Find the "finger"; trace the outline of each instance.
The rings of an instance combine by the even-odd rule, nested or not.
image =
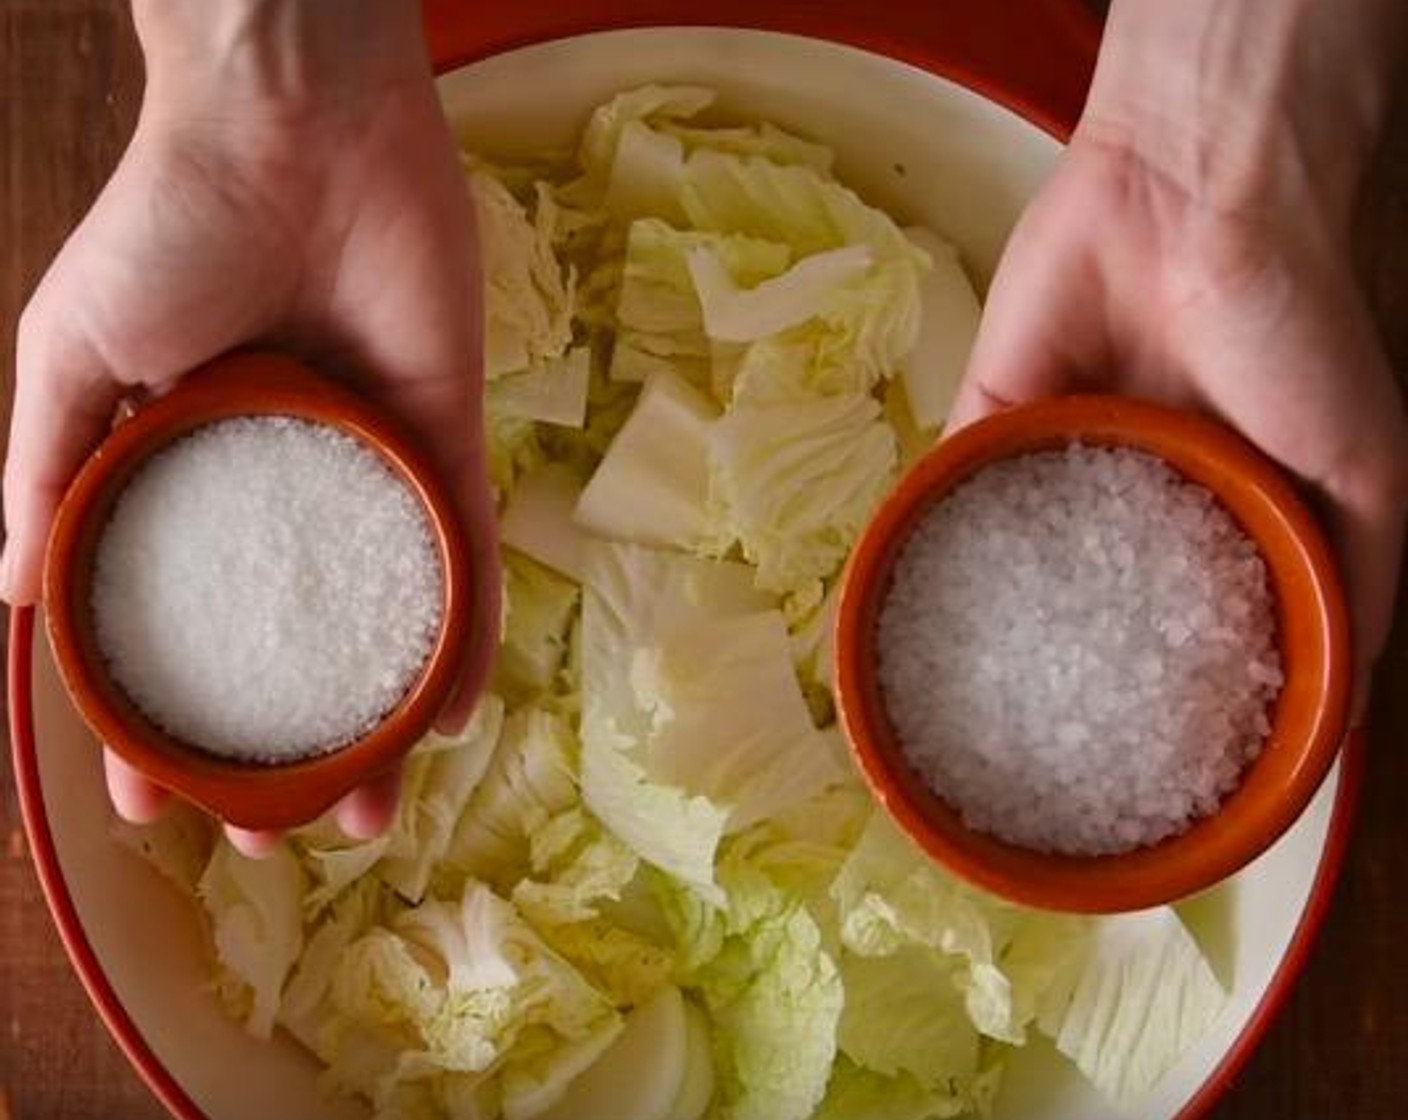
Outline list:
[[[1408,463],[1405,450],[1397,458],[1375,464],[1372,472],[1359,479],[1333,479],[1325,486],[1332,503],[1330,530],[1342,558],[1344,583],[1349,606],[1354,647],[1354,690],[1351,712],[1352,726],[1361,723],[1366,711],[1372,683],[1373,667],[1386,641],[1392,623],[1404,542],[1405,510],[1408,506]]]
[[[276,849],[281,838],[280,833],[264,830],[247,830],[227,823],[223,826],[226,838],[235,849],[243,855],[252,859],[266,858]]]
[[[453,736],[462,730],[478,706],[492,670],[500,635],[502,604],[502,580],[497,549],[494,514],[491,510],[470,516],[471,564],[478,566],[481,574],[472,578],[473,595],[469,615],[469,634],[455,687],[434,724],[436,731]],[[473,535],[481,538],[475,543]]]
[[[1358,300],[1347,270],[1322,288],[1300,287],[1298,299],[1285,308],[1273,293],[1271,312],[1255,301],[1241,304],[1237,321],[1248,334],[1224,335],[1215,351],[1196,363],[1212,406],[1262,450],[1298,476],[1321,497],[1324,523],[1336,550],[1352,625],[1355,719],[1363,714],[1374,664],[1385,643],[1392,620],[1408,499],[1408,427],[1402,397],[1366,310]]]
[[[399,769],[378,777],[348,794],[337,806],[335,812],[336,821],[343,832],[352,839],[369,840],[381,835],[391,826],[395,818],[401,789],[401,773]]]
[[[458,417],[451,411],[426,407],[424,402],[441,396],[439,390],[426,381],[416,386],[399,385],[395,394],[401,410],[417,418],[416,429],[429,437],[459,509],[468,547],[470,574],[469,630],[453,692],[436,721],[436,729],[449,735],[459,732],[472,714],[488,680],[499,638],[502,586],[494,504],[482,450],[480,408],[463,403],[463,383],[445,395],[446,401],[459,400]]]
[[[385,277],[375,293],[365,293],[371,312],[356,319],[361,330],[344,339],[344,356],[368,374],[370,390],[413,429],[436,462],[459,511],[468,546],[471,590],[469,633],[455,687],[436,724],[441,731],[457,732],[472,712],[487,681],[499,635],[501,585],[494,501],[489,479],[484,440],[481,301],[477,271],[469,265],[474,232],[466,214],[464,226],[452,223],[451,241],[465,245],[465,257],[455,267],[442,234],[426,235],[421,250],[400,252],[398,274]],[[449,189],[455,197],[437,210],[447,220],[465,207],[463,182],[456,171]],[[397,319],[376,330],[376,315],[390,313],[389,290],[412,298],[401,306]],[[414,225],[408,234],[412,246],[421,240]]]
[[[52,521],[66,487],[89,452],[106,434],[121,394],[100,356],[85,341],[49,324],[43,311],[27,313],[18,338],[16,390],[4,476],[5,549],[0,564],[0,596],[12,606],[34,603],[41,594],[44,554]]]
[[[110,799],[119,816],[130,823],[139,825],[151,823],[159,817],[170,799],[169,792],[156,785],[139,773],[109,747],[103,746],[104,772]]]
[[[382,391],[401,415],[408,417],[432,450],[459,510],[467,544],[470,576],[469,630],[454,688],[435,725],[441,733],[454,734],[462,728],[477,705],[489,676],[499,637],[502,588],[494,503],[482,449],[481,409],[467,399],[465,386],[475,382],[460,369],[453,387],[428,379],[400,382]]]
[[[945,428],[947,434],[1002,409],[1069,390],[1093,379],[1108,363],[1104,284],[1096,267],[1080,244],[1071,241],[1069,230],[1050,228],[1051,223],[1038,203],[1019,223],[992,282],[967,370]]]
[[[490,658],[473,657],[474,652],[481,648],[476,645],[472,650],[472,657],[477,666],[468,666],[460,675],[459,682],[451,698],[435,719],[435,729],[441,735],[457,735],[463,730],[484,696],[484,684],[487,680]]]

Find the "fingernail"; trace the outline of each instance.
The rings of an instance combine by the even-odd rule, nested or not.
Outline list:
[[[263,830],[249,830],[225,823],[224,830],[226,837],[232,846],[242,855],[250,859],[260,860],[268,857],[276,850],[279,840],[279,833]]]

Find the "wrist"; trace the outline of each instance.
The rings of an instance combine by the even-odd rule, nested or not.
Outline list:
[[[430,71],[422,34],[418,0],[133,0],[133,12],[148,72],[143,116],[178,117],[189,115],[266,123],[292,121],[337,110],[380,96],[390,88],[429,79]]]
[[[1090,97],[1076,137],[1128,152],[1201,204],[1228,215],[1263,216],[1267,210],[1313,207],[1336,227],[1348,223],[1361,179],[1376,146],[1405,19],[1399,0],[1115,0]]]

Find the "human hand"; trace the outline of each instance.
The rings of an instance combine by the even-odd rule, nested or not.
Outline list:
[[[4,597],[12,604],[32,603],[40,593],[44,549],[56,506],[83,459],[108,429],[120,400],[164,390],[186,372],[235,346],[256,343],[292,352],[352,378],[419,432],[458,498],[485,596],[497,596],[492,502],[483,454],[479,301],[471,204],[435,94],[413,0],[352,0],[328,10],[291,0],[140,0],[134,10],[148,61],[148,86],[137,131],[114,176],[50,268],[22,315],[17,348],[17,388],[4,486],[7,541],[0,568]],[[337,821],[353,837],[382,832],[394,813],[399,778],[391,775],[352,793],[337,807]],[[114,806],[129,820],[150,820],[169,796],[105,750],[105,769]],[[467,719],[487,673],[496,627],[485,624],[473,638],[456,697],[440,719],[450,729]],[[232,843],[251,854],[267,850],[276,837],[227,827]],[[474,603],[475,619],[498,619],[496,601]]]
[[[1309,486],[1318,497],[1340,555],[1351,611],[1361,714],[1373,664],[1390,628],[1408,499],[1408,430],[1398,390],[1349,260],[1349,221],[1359,175],[1371,146],[1374,107],[1349,112],[1323,83],[1303,92],[1317,103],[1301,108],[1285,89],[1295,82],[1299,36],[1313,34],[1321,52],[1334,48],[1335,35],[1278,18],[1258,0],[1236,0],[1240,16],[1257,16],[1251,28],[1200,26],[1191,5],[1159,5],[1158,0],[1117,2],[1089,106],[1057,171],[1024,215],[1002,257],[950,430],[1006,405],[1070,391],[1115,391],[1221,416]],[[1367,52],[1345,58],[1344,81],[1363,82]],[[1236,54],[1236,82],[1221,85],[1219,51]],[[1318,3],[1273,1],[1282,13]],[[1262,50],[1272,55],[1265,74],[1255,65]],[[1332,16],[1346,16],[1345,6],[1324,1]]]

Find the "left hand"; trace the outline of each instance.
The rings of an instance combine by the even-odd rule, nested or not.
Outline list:
[[[434,89],[420,34],[418,5],[408,0],[356,0],[327,11],[326,27],[298,0],[214,0],[138,0],[136,11],[149,66],[148,87],[136,133],[111,181],[50,268],[25,311],[19,329],[17,390],[5,479],[4,597],[12,604],[32,603],[40,593],[44,550],[56,506],[81,462],[104,435],[122,398],[163,390],[191,369],[234,347],[252,344],[290,350],[324,369],[352,377],[420,434],[456,495],[470,542],[480,600],[471,607],[481,624],[473,637],[456,698],[440,719],[450,729],[467,719],[485,679],[496,636],[498,583],[492,501],[483,451],[480,305],[471,202]],[[393,774],[349,795],[337,810],[343,829],[362,838],[385,829],[395,810],[398,780]],[[106,772],[114,806],[128,820],[150,820],[169,796],[107,751]],[[230,839],[250,854],[267,850],[276,837],[229,828]],[[287,3],[291,22],[240,20],[250,8],[264,14]]]

